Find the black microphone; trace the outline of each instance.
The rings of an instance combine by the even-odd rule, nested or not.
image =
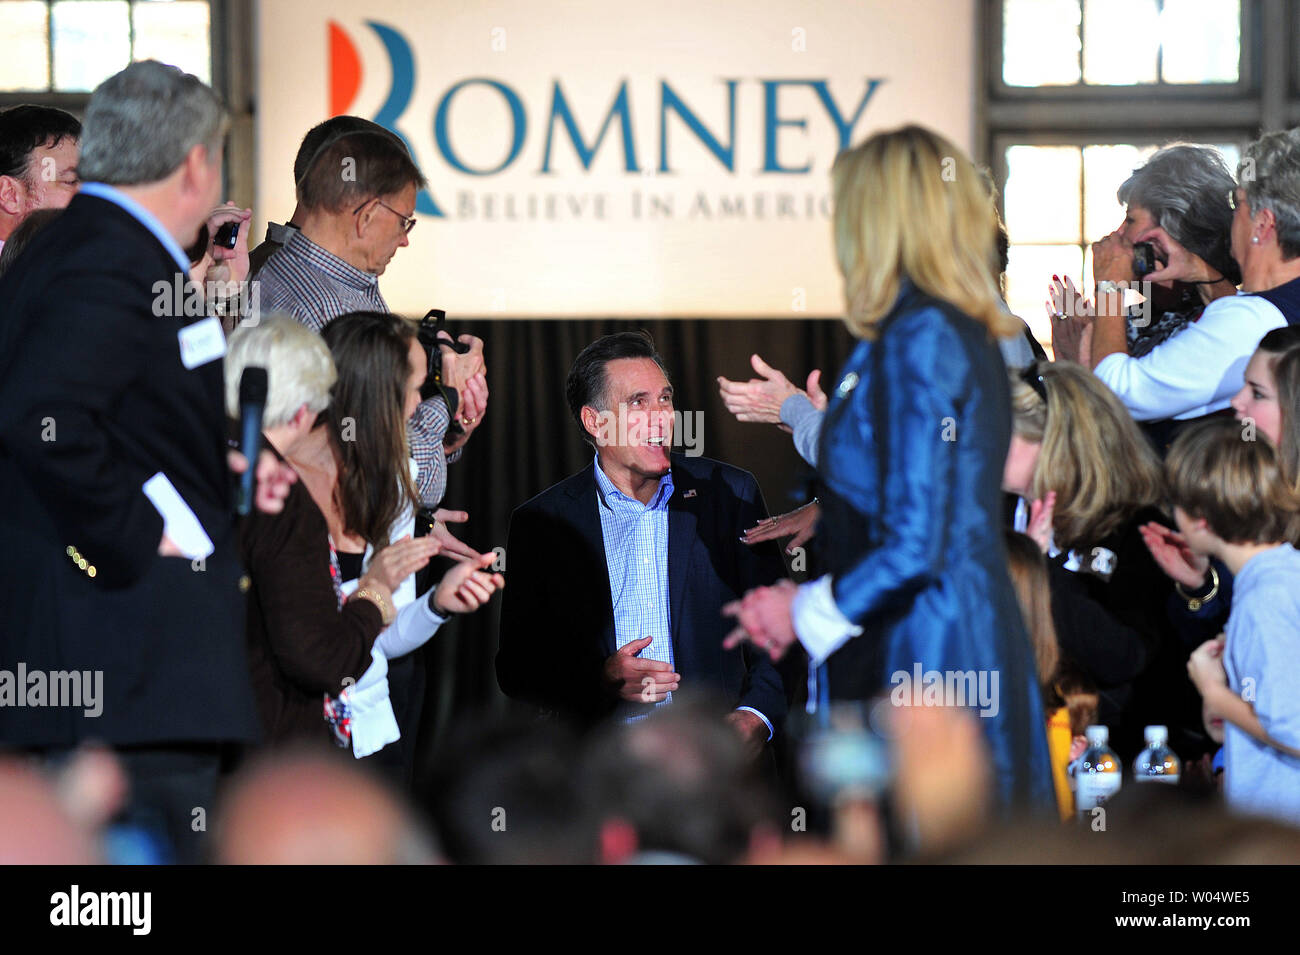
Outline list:
[[[261,447],[261,436],[263,416],[268,392],[268,375],[265,367],[249,366],[244,369],[240,379],[239,396],[241,431],[240,451],[248,461],[248,467],[240,478],[236,509],[239,515],[246,515],[250,512],[253,501],[256,481],[255,474]]]

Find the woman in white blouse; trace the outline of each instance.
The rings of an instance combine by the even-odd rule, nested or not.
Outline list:
[[[1300,320],[1300,129],[1266,134],[1246,148],[1238,168],[1239,185],[1210,196],[1212,158],[1206,152],[1200,161],[1188,153],[1157,194],[1178,197],[1180,184],[1198,183],[1207,194],[1198,198],[1186,194],[1181,202],[1183,217],[1212,221],[1220,214],[1228,221],[1230,254],[1241,273],[1241,294],[1231,294],[1231,270],[1190,249],[1170,234],[1180,230],[1167,221],[1149,221],[1145,229],[1122,228],[1094,245],[1094,270],[1097,280],[1095,306],[1072,310],[1056,307],[1053,341],[1057,356],[1081,362],[1112,389],[1138,421],[1194,418],[1226,409],[1240,385],[1244,368],[1260,339],[1272,329]],[[1201,316],[1140,357],[1130,356],[1124,295],[1128,283],[1133,283],[1133,244],[1150,241],[1165,264],[1144,278],[1150,282],[1176,281],[1195,285],[1207,303]],[[1128,213],[1152,219],[1149,209],[1131,200]],[[1192,208],[1192,202],[1223,205],[1224,209]],[[1204,253],[1207,242],[1187,240]],[[1186,169],[1206,165],[1193,177]]]

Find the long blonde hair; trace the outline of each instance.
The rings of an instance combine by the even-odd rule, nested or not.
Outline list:
[[[835,241],[840,268],[845,280],[846,324],[855,337],[872,338],[878,322],[888,314],[898,296],[902,278],[907,277],[922,291],[947,302],[985,325],[994,336],[1008,336],[1019,332],[1019,324],[1003,306],[998,287],[997,218],[984,178],[960,149],[941,135],[915,125],[877,134],[838,156],[832,169]]]
[[[1162,467],[1157,455],[1121,402],[1098,378],[1077,364],[1061,361],[1039,362],[1026,373],[1042,375],[1047,403],[1023,380],[1015,379],[1012,388],[1013,432],[1027,442],[1042,444],[1029,494],[1038,499],[1055,490],[1056,494],[1053,522],[1057,545],[1066,548],[1095,544],[1117,530],[1137,509],[1158,505],[1165,499]]]

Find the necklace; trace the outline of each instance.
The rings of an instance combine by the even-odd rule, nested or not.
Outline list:
[[[342,587],[341,569],[335,544],[332,535],[327,535],[330,554],[330,571],[339,611],[343,610],[344,598]]]

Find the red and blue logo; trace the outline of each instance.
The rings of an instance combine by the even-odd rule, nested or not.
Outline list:
[[[404,142],[415,159],[409,140],[397,128],[397,123],[409,104],[415,86],[415,61],[410,45],[400,33],[391,27],[374,21],[366,21],[366,25],[378,36],[390,61],[391,81],[387,97],[371,121],[386,128]],[[364,74],[361,57],[351,37],[335,20],[328,22],[329,62],[329,117],[346,114],[351,110],[362,84]],[[445,215],[427,190],[422,189],[417,196],[416,212],[438,217]]]

